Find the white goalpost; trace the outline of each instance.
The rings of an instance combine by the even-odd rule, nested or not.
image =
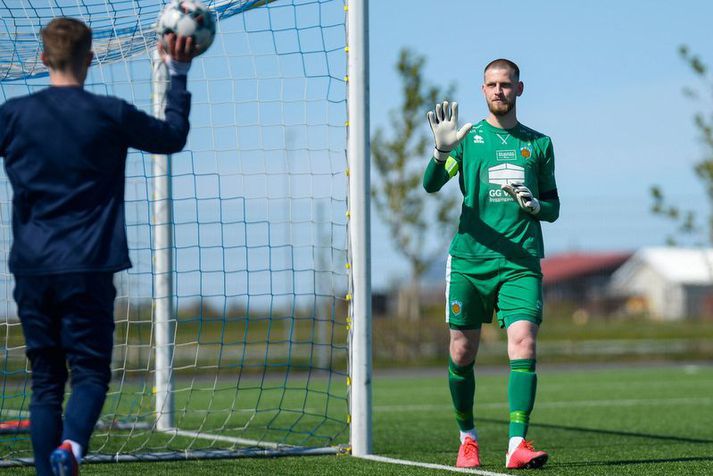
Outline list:
[[[173,296],[173,262],[171,225],[173,221],[171,182],[171,164],[170,155],[153,155],[154,193],[152,205],[153,247],[153,259],[154,263],[153,286],[155,353],[155,385],[156,429],[160,431],[172,430],[174,426],[173,416],[175,408],[173,397],[172,368],[173,335],[171,325],[174,314]],[[167,86],[169,80],[167,70],[156,51],[152,56],[152,91],[153,113],[157,118],[165,119],[164,111]]]
[[[368,0],[350,2],[348,9],[348,83],[349,127],[348,156],[350,160],[350,228],[352,268],[353,302],[351,306],[353,322],[351,362],[351,398],[351,433],[352,455],[363,456],[371,453],[371,298],[370,253],[370,153],[368,88],[369,80],[368,57]]]
[[[130,151],[126,168],[126,219],[133,268],[116,275],[115,342],[112,385],[86,461],[130,461],[349,453],[360,457],[371,453],[371,344],[368,59],[368,0],[207,0],[218,20],[218,32],[212,49],[195,60],[187,82],[193,97],[189,141],[184,151],[167,157]],[[56,16],[78,17],[93,27],[96,58],[84,88],[91,92],[119,96],[161,117],[168,78],[164,65],[153,56],[156,40],[153,27],[162,5],[150,0],[50,0],[46,3],[12,0],[0,3],[0,102],[47,87],[49,77],[39,61],[39,28]],[[0,341],[4,360],[0,372],[0,466],[33,464],[26,424],[29,420],[30,374],[12,295],[13,280],[6,267],[10,241],[11,190],[3,171],[0,175]]]

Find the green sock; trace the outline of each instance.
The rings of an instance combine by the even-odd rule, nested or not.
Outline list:
[[[530,414],[533,408],[535,399],[537,383],[537,376],[535,372],[536,359],[518,359],[509,361],[511,370],[508,391],[510,414],[509,437],[526,437]]]
[[[457,422],[461,431],[468,431],[474,428],[473,406],[475,389],[474,362],[462,367],[456,365],[449,356],[449,371],[448,380]]]

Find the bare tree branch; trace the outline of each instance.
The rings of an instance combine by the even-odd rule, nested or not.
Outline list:
[[[412,285],[418,283],[429,266],[444,253],[448,240],[443,234],[433,233],[434,229],[453,229],[460,209],[457,199],[451,194],[442,192],[434,195],[427,195],[421,185],[423,175],[433,142],[426,120],[426,112],[434,106],[437,101],[452,97],[455,89],[451,84],[445,91],[437,86],[427,83],[423,76],[425,57],[403,48],[396,66],[402,85],[402,103],[399,109],[390,111],[388,133],[381,127],[376,129],[372,138],[372,162],[376,172],[372,187],[372,194],[375,210],[386,224],[398,250],[410,263]]]

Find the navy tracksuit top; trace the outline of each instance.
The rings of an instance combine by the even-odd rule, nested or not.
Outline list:
[[[9,259],[9,270],[16,275],[43,275],[84,272],[115,272],[130,267],[124,213],[125,167],[128,147],[153,153],[166,154],[179,152],[185,144],[189,128],[190,93],[186,91],[186,76],[173,76],[169,87],[164,120],[158,120],[121,99],[93,94],[80,87],[49,87],[31,95],[10,99],[0,107],[0,156],[4,157],[5,169],[13,190],[12,209],[13,242]]]

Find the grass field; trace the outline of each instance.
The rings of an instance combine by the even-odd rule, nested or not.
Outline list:
[[[543,366],[539,371],[539,392],[529,436],[538,447],[550,451],[551,461],[537,474],[569,475],[713,475],[713,365],[662,366],[569,368]],[[391,371],[378,373],[374,382],[374,452],[380,455],[418,462],[453,465],[457,449],[457,432],[450,406],[445,373],[424,370],[404,372]],[[180,474],[361,475],[409,475],[450,474],[446,471],[361,460],[347,456],[264,458],[226,460],[149,463],[95,464],[84,466],[84,474]],[[476,418],[480,437],[482,470],[503,474],[523,474],[527,471],[505,471],[504,453],[507,437],[506,372],[488,368],[478,376]],[[13,474],[33,474],[31,468],[12,468],[4,471]]]

